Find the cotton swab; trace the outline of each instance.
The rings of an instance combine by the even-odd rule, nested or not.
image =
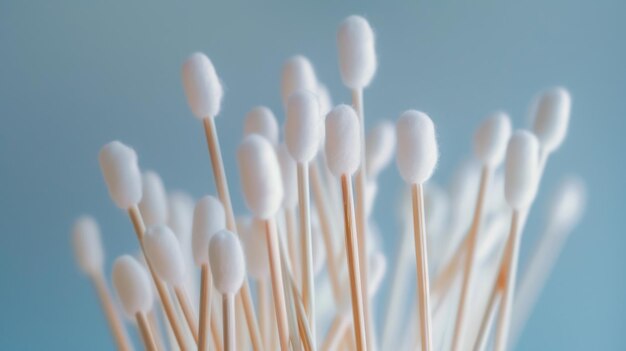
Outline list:
[[[183,252],[186,267],[189,272],[193,272],[195,269],[194,259],[192,249],[192,230],[195,201],[191,195],[180,190],[176,190],[167,195],[168,217],[167,224],[177,237]],[[186,289],[190,294],[193,301],[198,300],[198,295],[200,288],[198,278],[196,274],[187,274]]]
[[[134,350],[114,304],[105,279],[103,270],[104,260],[104,252],[101,241],[99,228],[97,223],[93,217],[89,216],[82,216],[75,221],[72,231],[72,240],[77,262],[79,267],[92,281],[95,287],[101,302],[103,310],[116,343],[118,349],[127,351]]]
[[[223,89],[211,61],[203,53],[194,53],[183,63],[182,74],[183,84],[189,105],[193,113],[197,118],[202,120],[209,151],[215,183],[219,198],[225,208],[227,229],[236,233],[236,224],[221,153],[219,141],[214,119],[220,111]],[[239,294],[244,307],[248,329],[254,351],[262,351],[263,349],[249,287],[246,280]]]
[[[144,254],[143,240],[145,227],[138,205],[142,196],[142,181],[136,153],[133,149],[118,141],[112,141],[101,148],[99,155],[99,163],[110,195],[115,204],[120,208],[127,211],[133,226],[141,248]],[[168,292],[164,284],[156,275],[149,260],[147,260],[147,264],[158,293],[169,323],[181,349],[185,350],[185,345],[182,330],[179,324]]]
[[[495,351],[502,351],[506,349],[508,337],[517,270],[521,233],[518,223],[520,212],[528,208],[536,195],[538,179],[539,157],[539,144],[536,137],[532,133],[525,131],[516,131],[508,143],[505,167],[505,199],[513,211],[510,232],[503,262],[500,273],[505,277],[504,286],[500,286],[502,297],[498,317],[495,341]]]
[[[546,157],[560,147],[565,138],[569,122],[571,106],[571,98],[569,93],[564,87],[557,87],[546,90],[537,97],[531,113],[534,117],[532,130],[537,137],[541,145],[541,162],[543,165]]]
[[[552,269],[567,238],[582,217],[586,200],[586,188],[583,180],[575,176],[569,176],[562,180],[551,200],[546,218],[547,222],[544,230],[535,247],[519,284],[513,306],[513,316],[511,332],[511,342],[508,346],[513,346],[530,314],[547,279],[548,275]]]
[[[359,262],[359,252],[357,247],[353,196],[352,195],[352,176],[357,170],[361,156],[361,150],[359,140],[359,122],[355,112],[352,108],[346,105],[339,105],[329,112],[326,121],[326,135],[325,154],[329,168],[334,175],[340,179],[342,191],[344,220],[346,243],[346,253],[350,282],[353,322],[357,351],[367,350],[367,343],[365,331],[365,324],[363,310],[363,299],[361,287],[361,276]]]
[[[220,230],[225,229],[225,211],[220,201],[216,198],[212,196],[205,196],[196,203],[193,216],[192,238],[194,262],[201,270],[200,322],[199,323],[200,334],[199,339],[199,351],[207,350],[207,342],[209,329],[211,329],[215,346],[220,351],[221,345],[218,335],[214,326],[210,326],[210,320],[215,321],[211,314],[211,293],[213,284],[210,270],[208,249],[210,240],[213,235]]]
[[[176,298],[185,318],[188,327],[196,343],[198,342],[198,331],[197,320],[188,295],[184,287],[187,272],[179,242],[175,235],[170,228],[164,225],[155,225],[147,228],[144,238],[144,244],[148,261],[152,262],[155,271],[160,278],[169,285],[173,287]]]
[[[210,244],[208,250],[208,254],[215,287],[222,295],[223,327],[223,333],[224,347],[225,351],[232,351],[237,350],[235,342],[236,325],[235,320],[235,315],[234,296],[241,287],[245,278],[245,261],[242,247],[237,237],[233,233],[226,230],[221,230],[214,234],[210,240]]]
[[[424,219],[423,196],[423,183],[429,179],[434,171],[438,157],[438,150],[433,122],[426,114],[413,110],[408,110],[401,115],[396,125],[397,140],[398,144],[397,151],[397,163],[401,176],[407,184],[411,185],[415,248],[417,273],[421,344],[424,351],[432,350],[429,279],[428,269],[426,224]]]
[[[266,138],[273,145],[277,145],[279,137],[279,128],[275,116],[269,108],[264,106],[257,106],[248,112],[244,121],[244,136],[251,134],[258,134]]]
[[[166,192],[162,180],[156,172],[152,171],[145,171],[142,175],[142,197],[138,206],[144,220],[145,225],[148,227],[154,225],[167,223],[168,215],[168,205]]]
[[[130,317],[135,318],[145,346],[148,351],[157,351],[157,347],[148,323],[146,314],[149,312],[153,303],[153,297],[150,279],[147,273],[140,264],[132,256],[124,255],[115,260],[113,267],[112,276],[113,284],[116,290],[125,312]]]
[[[276,150],[276,154],[280,165],[284,196],[283,199],[283,210],[285,218],[286,236],[289,253],[290,265],[292,267],[295,279],[297,279],[297,273],[300,272],[299,268],[301,261],[297,259],[300,257],[298,248],[296,209],[298,202],[298,186],[297,167],[296,163],[290,154],[285,144],[280,144]]]
[[[472,223],[465,244],[465,257],[461,285],[461,293],[458,306],[452,342],[452,351],[460,350],[464,335],[464,327],[467,304],[470,299],[470,293],[473,280],[475,253],[483,215],[483,209],[491,175],[502,161],[505,155],[507,143],[511,134],[511,125],[510,118],[505,113],[497,112],[485,120],[479,127],[474,137],[474,150],[477,157],[482,163],[480,182]]]
[[[266,139],[256,134],[251,134],[244,138],[237,150],[237,157],[240,173],[241,186],[246,204],[255,217],[265,221],[268,254],[269,258],[275,311],[279,333],[281,349],[287,351],[289,347],[289,329],[287,323],[287,311],[284,293],[284,288],[278,239],[276,231],[275,217],[283,201],[283,189],[280,170],[274,149]]]
[[[297,55],[288,59],[283,66],[281,76],[281,97],[285,108],[287,108],[288,101],[291,95],[299,91],[304,91],[315,94],[318,90],[319,87],[313,66],[307,58],[301,55]]]
[[[360,16],[352,15],[343,20],[339,27],[337,34],[338,53],[340,72],[343,83],[352,91],[352,104],[359,119],[360,133],[359,139],[361,154],[360,165],[356,175],[356,220],[361,273],[361,286],[362,294],[365,298],[364,311],[366,322],[366,332],[369,346],[372,350],[376,350],[375,333],[370,311],[370,302],[366,292],[368,284],[368,268],[367,255],[368,251],[367,238],[367,221],[365,207],[367,168],[365,154],[365,130],[363,100],[363,91],[371,82],[376,72],[377,62],[375,47],[375,39],[373,31],[367,20]]]
[[[285,140],[288,151],[297,164],[299,222],[302,260],[301,272],[303,300],[313,335],[315,341],[315,290],[312,255],[311,223],[310,216],[309,171],[309,164],[318,152],[321,125],[320,121],[319,104],[316,96],[310,92],[302,91],[297,91],[288,98],[287,107],[287,116],[285,124]]]

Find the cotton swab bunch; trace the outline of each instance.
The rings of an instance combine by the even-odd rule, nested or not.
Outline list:
[[[176,344],[175,348],[206,350],[270,350],[359,350],[418,348],[422,350],[485,348],[491,328],[495,330],[495,350],[504,350],[515,342],[565,238],[580,218],[585,199],[584,185],[578,180],[564,180],[550,207],[544,230],[518,285],[517,272],[523,230],[548,159],[564,142],[570,118],[571,96],[562,86],[545,90],[533,101],[531,131],[519,130],[513,133],[509,115],[496,111],[480,124],[474,135],[474,158],[463,163],[446,191],[431,181],[439,156],[434,121],[424,113],[412,109],[402,113],[395,125],[388,120],[374,126],[366,137],[362,91],[371,84],[377,68],[374,32],[365,18],[351,15],[340,24],[337,35],[340,78],[352,94],[352,105],[333,106],[329,90],[318,81],[313,64],[303,55],[292,56],[283,65],[280,80],[280,95],[285,114],[283,139],[276,116],[267,106],[253,107],[244,118],[243,139],[237,149],[240,189],[251,216],[235,217],[214,118],[220,114],[224,90],[211,60],[201,52],[191,55],[182,66],[182,80],[190,111],[203,123],[217,195],[201,197],[197,204],[188,194],[167,191],[157,172],[140,170],[135,150],[115,140],[102,148],[98,157],[107,188],[115,205],[128,213],[142,252],[135,259],[126,255],[115,260],[112,281],[126,314],[135,320],[147,350],[163,349],[153,313],[153,286]],[[378,342],[372,307],[376,293],[383,288],[388,264],[381,247],[390,228],[387,223],[376,223],[375,213],[381,173],[395,156],[399,173],[409,189],[397,211],[403,229],[391,275],[381,346]],[[94,281],[118,348],[132,350],[103,278],[104,256],[95,220],[84,216],[75,223],[73,238],[79,268]],[[417,298],[403,299],[410,291],[406,278],[412,265],[410,240],[414,240]],[[214,287],[222,297],[222,319],[213,313]],[[256,294],[256,307],[252,299],[247,277],[252,278]]]

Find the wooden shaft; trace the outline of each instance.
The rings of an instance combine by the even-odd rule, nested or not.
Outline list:
[[[148,323],[153,334],[154,339],[158,350],[161,351],[165,351],[166,349],[165,343],[163,338],[163,334],[158,321],[156,308],[152,308],[147,315]]]
[[[283,292],[285,297],[287,309],[287,320],[290,332],[290,340],[293,351],[302,351],[302,342],[299,334],[300,330],[298,324],[298,319],[296,311],[295,303],[294,291],[297,291],[297,287],[287,257],[287,251],[284,240],[278,234],[279,247],[281,262],[281,269],[283,276],[287,281],[287,282],[284,286]],[[276,349],[275,345],[272,350]],[[298,297],[299,294],[295,293]]]
[[[118,312],[116,308],[109,290],[107,286],[106,281],[102,273],[100,272],[92,275],[91,279],[100,300],[102,308],[112,333],[116,345],[118,350],[129,351],[133,350],[133,348]]]
[[[293,300],[297,314],[297,319],[298,329],[305,351],[315,351],[316,349],[315,344],[312,333],[307,316],[303,301],[299,294],[296,286],[293,280],[288,276],[287,278],[289,282],[288,283],[291,288],[291,292]]]
[[[349,314],[345,313],[337,313],[328,331],[325,339],[321,347],[321,351],[336,351],[340,343],[343,339],[344,334],[347,332],[350,326],[350,321]]]
[[[198,342],[199,336],[197,321],[194,311],[187,293],[183,288],[179,286],[180,287],[174,287],[174,291],[179,305],[186,321],[186,323],[196,343]]]
[[[135,316],[136,318],[137,324],[140,331],[141,337],[147,351],[156,351],[158,350],[147,319],[144,313],[138,311]]]
[[[210,329],[214,347],[216,351],[223,351],[222,336],[219,329],[219,317],[215,311],[214,313],[214,306],[210,314]],[[212,302],[209,298],[210,303],[212,306]]]
[[[506,280],[502,292],[502,299],[499,310],[494,351],[502,351],[506,350],[509,334],[513,300],[515,287],[521,237],[518,223],[519,211],[515,210],[512,215],[510,235],[512,239],[512,244],[509,256],[504,271]]]
[[[227,351],[233,351],[237,350],[236,345],[236,336],[235,338],[236,331],[234,297],[234,295],[230,294],[223,294],[222,299],[223,330],[224,350]]]
[[[223,163],[219,141],[213,118],[203,118],[203,124],[213,171],[215,183],[219,198],[225,209],[227,229],[232,232],[237,233],[236,223]],[[246,279],[242,288],[237,295],[244,308],[248,330],[254,351],[262,351],[263,347],[253,305],[248,282]]]
[[[464,334],[464,319],[467,312],[467,303],[469,300],[474,270],[474,265],[477,239],[480,229],[485,197],[490,176],[490,171],[488,166],[483,166],[481,174],[478,196],[476,201],[474,215],[468,236],[464,246],[466,247],[465,254],[465,260],[463,270],[460,300],[458,305],[452,341],[452,351],[456,351],[460,349]]]
[[[365,329],[368,346],[371,350],[376,350],[376,344],[374,340],[373,320],[371,314],[371,303],[367,292],[369,284],[368,239],[367,231],[368,227],[365,205],[366,200],[367,172],[366,162],[365,129],[363,99],[363,93],[362,89],[355,89],[352,93],[352,101],[359,120],[360,131],[361,161],[355,177],[356,181],[355,193],[356,193],[355,211],[356,221],[357,242],[359,257],[361,294],[363,298],[363,311],[366,324]]]
[[[367,350],[367,344],[365,330],[365,324],[363,312],[363,303],[360,279],[359,254],[357,249],[356,236],[356,232],[354,224],[354,211],[353,206],[352,183],[350,177],[346,175],[341,175],[341,184],[343,201],[346,244],[346,253],[350,282],[351,297],[353,317],[353,322],[357,351]]]
[[[475,341],[473,349],[475,351],[482,351],[486,349],[490,326],[492,325],[495,317],[495,313],[498,302],[499,303],[501,296],[500,290],[498,287],[497,281],[492,290],[484,313],[481,322],[478,334]]]
[[[163,281],[159,279],[154,271],[149,259],[145,252],[143,242],[143,238],[145,231],[145,226],[140,212],[137,206],[133,205],[128,210],[129,215],[146,261],[149,271],[152,277],[168,321],[177,341],[178,345],[181,350],[187,350],[185,343],[184,335],[175,313],[174,307],[171,301],[169,293]]]
[[[210,301],[210,293],[211,287],[209,284],[209,275],[210,275],[208,263],[201,264],[201,280],[200,303],[199,312],[200,310],[199,321],[199,328],[198,351],[208,351],[208,344],[207,340],[209,331]]]
[[[332,207],[331,200],[329,200],[321,181],[319,169],[314,161],[311,165],[310,169],[311,185],[319,219],[326,253],[326,264],[335,304],[337,305],[341,302],[342,294],[341,281],[339,277],[339,266],[336,257],[336,252],[333,240],[333,231],[332,224],[333,220],[329,211]]]
[[[300,257],[298,247],[298,243],[297,222],[295,210],[294,208],[287,208],[284,210],[286,229],[286,234],[289,256],[284,258],[289,258],[288,263],[291,268],[294,275],[294,279],[299,282],[298,275],[300,271],[299,267],[301,263],[298,257]]]
[[[283,351],[289,351],[289,332],[285,299],[283,277],[281,269],[281,261],[279,251],[279,246],[277,234],[275,230],[275,222],[271,219],[265,220],[266,237],[272,285],[272,290],[276,317],[280,341],[281,349]]]
[[[271,344],[270,342],[271,338],[270,334],[272,330],[271,326],[271,322],[270,315],[268,309],[268,288],[266,279],[261,279],[256,282],[257,291],[257,295],[258,315],[261,333],[266,349],[271,350]]]
[[[432,339],[430,309],[430,300],[429,281],[426,234],[425,226],[423,202],[423,188],[421,184],[413,184],[411,187],[413,212],[415,249],[417,272],[417,287],[420,321],[421,350],[426,351],[433,350],[432,345]]]
[[[311,232],[310,209],[309,176],[309,168],[307,163],[299,163],[297,166],[298,190],[300,217],[300,233],[302,260],[302,279],[303,283],[302,287],[303,303],[307,314],[312,335],[312,339],[314,342],[316,333],[315,322],[316,318],[315,313],[316,306],[315,301],[315,290],[313,264],[312,243]],[[312,347],[315,348],[315,342]]]

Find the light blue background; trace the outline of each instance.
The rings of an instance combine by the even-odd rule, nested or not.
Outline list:
[[[135,250],[135,239],[125,215],[110,202],[97,163],[98,148],[112,139],[121,139],[137,148],[142,166],[158,170],[169,187],[188,190],[197,196],[214,190],[202,130],[187,108],[180,82],[180,65],[188,54],[201,49],[211,57],[227,88],[222,114],[217,121],[236,208],[243,209],[233,157],[244,113],[256,104],[267,104],[280,113],[279,74],[283,60],[294,53],[305,53],[315,64],[319,78],[329,86],[337,103],[350,98],[337,73],[335,33],[339,21],[353,12],[367,16],[376,31],[380,68],[366,96],[367,123],[382,118],[396,118],[405,109],[416,108],[429,112],[437,125],[442,156],[436,178],[444,184],[457,163],[469,154],[471,132],[483,116],[496,109],[509,110],[517,127],[525,126],[528,102],[537,90],[560,83],[570,88],[574,101],[570,133],[561,150],[549,162],[543,189],[547,194],[564,173],[577,172],[587,179],[590,197],[585,220],[570,238],[518,348],[528,350],[626,350],[626,290],[623,188],[626,72],[624,1],[530,1],[462,0],[353,2],[206,1],[5,1],[0,2],[0,288],[0,350],[108,350],[113,346],[90,283],[76,270],[69,240],[69,228],[76,215],[92,212],[100,221],[109,258]],[[384,172],[381,200],[391,204],[398,190],[399,178],[395,170]],[[377,218],[382,227],[392,227],[393,206],[379,206]],[[526,248],[532,243],[543,206],[538,205],[524,242]],[[386,248],[391,251],[397,235],[386,228]]]

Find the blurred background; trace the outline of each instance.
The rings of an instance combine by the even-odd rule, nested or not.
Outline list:
[[[623,205],[625,106],[626,85],[625,2],[615,0],[583,1],[466,1],[452,0],[388,1],[378,4],[348,1],[231,1],[220,3],[208,1],[4,1],[0,2],[0,278],[0,350],[108,350],[114,347],[91,284],[76,268],[69,235],[73,220],[80,214],[91,213],[99,220],[107,253],[107,275],[114,256],[136,251],[136,241],[127,218],[109,199],[96,158],[101,145],[116,138],[136,147],[142,167],[159,171],[169,189],[185,189],[196,197],[214,192],[203,132],[187,107],[180,80],[180,65],[191,52],[202,51],[211,57],[227,91],[217,122],[236,211],[244,211],[234,156],[246,111],[258,104],[268,105],[283,119],[279,90],[279,72],[285,59],[299,52],[311,58],[320,80],[329,87],[335,103],[349,102],[349,94],[339,78],[335,34],[339,22],[349,14],[364,14],[376,31],[379,66],[376,78],[364,94],[367,125],[384,118],[395,120],[401,112],[412,107],[429,113],[438,128],[441,157],[435,180],[445,187],[459,162],[470,157],[473,128],[489,113],[500,108],[510,112],[516,127],[527,127],[528,102],[541,89],[559,84],[569,88],[574,99],[568,137],[560,150],[550,159],[539,198],[523,240],[522,265],[541,225],[547,197],[565,174],[579,174],[586,180],[589,194],[586,216],[571,236],[516,348],[522,350],[626,350],[626,265]],[[385,252],[392,254],[399,234],[392,205],[402,188],[395,166],[384,172],[375,217],[383,235]]]

